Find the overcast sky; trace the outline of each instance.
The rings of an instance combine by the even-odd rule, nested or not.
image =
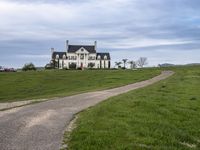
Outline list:
[[[180,64],[200,62],[200,0],[35,0],[31,2],[28,0],[0,0],[0,65],[8,67],[22,67],[24,63],[31,62],[38,66],[43,66],[50,61],[50,48],[53,47],[59,51],[65,51],[65,40],[69,40],[71,44],[93,44],[97,39],[99,52],[111,52],[112,62],[119,61],[124,58],[131,60],[136,60],[140,57],[148,57],[149,65],[156,65],[160,63],[171,63]]]

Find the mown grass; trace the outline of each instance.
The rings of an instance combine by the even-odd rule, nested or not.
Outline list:
[[[130,70],[100,70],[70,71],[54,70],[46,71],[28,72],[6,73],[0,73],[0,102],[4,102],[17,101],[21,100],[42,98],[59,97],[81,93],[88,91],[92,91],[99,90],[121,86],[126,84],[133,83],[138,81],[145,80],[159,74],[161,70],[155,69],[145,69],[136,71]]]
[[[200,149],[200,67],[180,67],[178,68],[170,68],[176,72],[176,74],[168,79],[145,88],[136,90],[119,96],[113,97],[79,114],[79,117],[76,123],[77,125],[76,129],[72,132],[69,138],[67,132],[65,135],[65,142],[69,143],[68,148],[74,150],[126,150],[141,150],[145,149],[158,150],[174,150],[179,149],[183,150],[192,149]]]

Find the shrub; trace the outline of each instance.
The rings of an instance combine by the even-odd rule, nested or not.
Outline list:
[[[69,69],[76,69],[76,63],[70,63],[69,65]]]
[[[46,64],[45,67],[45,69],[54,69],[53,65],[51,64]]]
[[[89,63],[88,66],[89,68],[93,68],[95,65],[95,63]]]
[[[29,64],[25,64],[22,69],[24,71],[32,70],[36,70],[36,68],[33,63],[27,63]]]

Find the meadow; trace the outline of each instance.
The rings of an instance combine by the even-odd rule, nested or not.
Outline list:
[[[110,98],[107,100],[78,114],[78,118],[75,125],[75,128],[71,134],[65,132],[64,142],[68,144],[68,149],[73,150],[77,149],[86,150],[126,150],[141,150],[146,149],[161,150],[174,150],[179,149],[183,150],[194,149],[200,149],[200,127],[199,129],[200,121],[200,66],[188,67],[167,68],[174,71],[175,75],[165,80],[144,88],[133,91],[114,97]]]
[[[29,100],[33,99],[61,97],[91,91],[101,90],[120,86],[148,79],[161,73],[159,69],[143,69],[141,70],[86,70],[82,71],[78,70],[55,70],[37,71],[33,71],[9,73],[5,73],[1,72],[0,75],[0,102],[10,102],[24,100]]]

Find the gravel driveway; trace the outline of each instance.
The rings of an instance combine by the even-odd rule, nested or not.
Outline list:
[[[171,71],[163,71],[162,74],[151,79],[121,87],[112,89],[94,92],[85,93],[47,101],[35,104],[3,111],[0,112],[0,150],[58,150],[61,144],[64,131],[69,123],[73,118],[74,114],[75,114],[108,98],[112,96],[115,96],[129,91],[147,86],[164,79],[172,75],[174,73]]]

